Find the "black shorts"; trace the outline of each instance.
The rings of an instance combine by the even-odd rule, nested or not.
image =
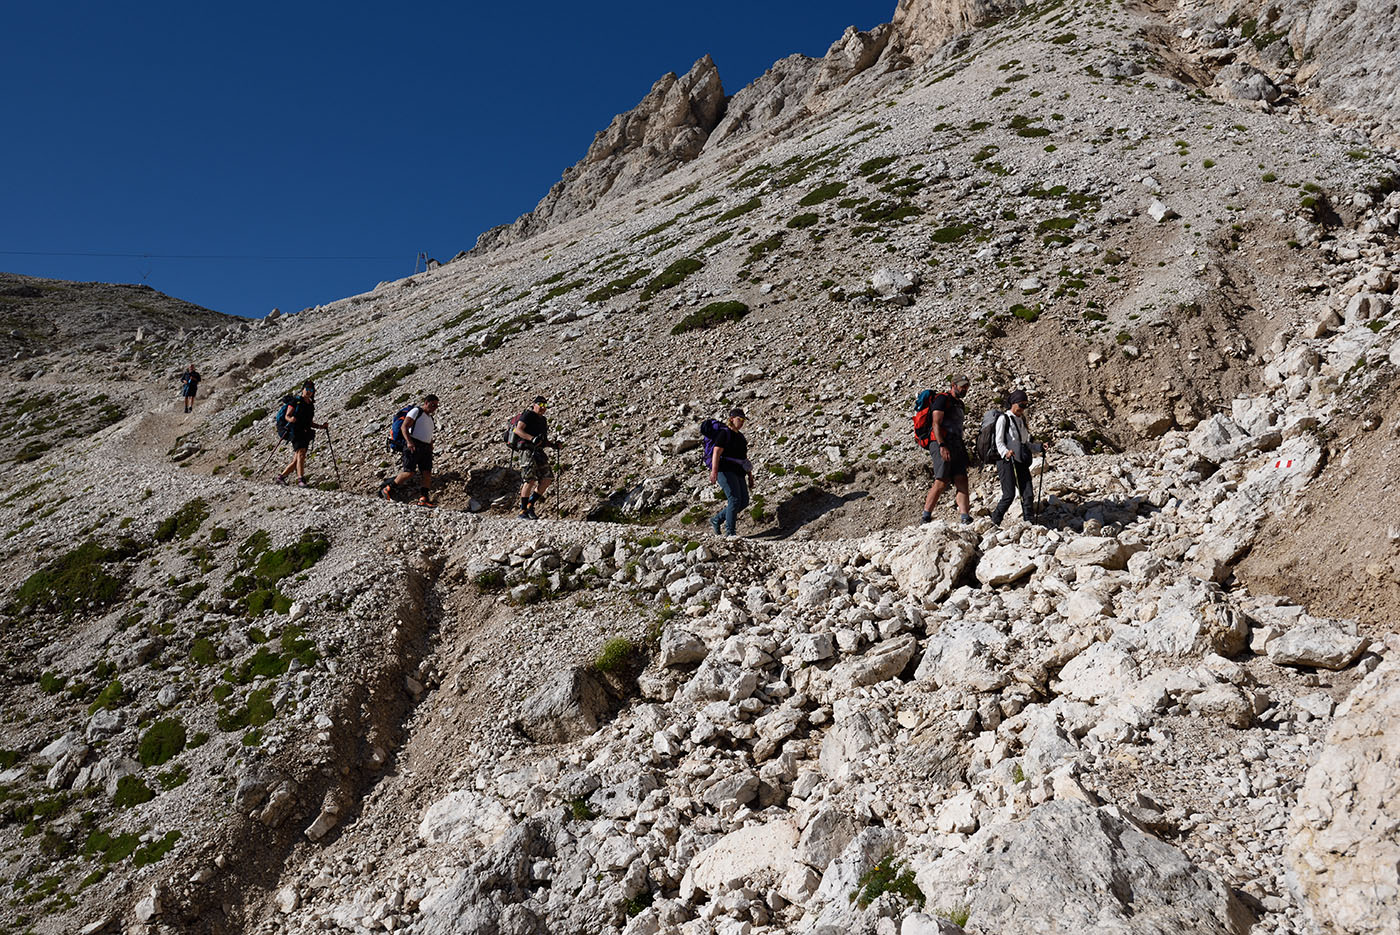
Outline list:
[[[969,458],[964,442],[960,439],[955,440],[950,439],[947,444],[950,456],[947,462],[943,460],[937,442],[930,442],[929,451],[934,467],[935,479],[951,482],[957,478],[966,476],[968,472]]]
[[[182,397],[192,397],[196,396],[197,388],[198,387],[186,384],[182,389],[181,393]]]
[[[315,431],[311,429],[298,430],[294,425],[291,431],[291,444],[294,451],[300,451],[308,448],[314,439],[315,435]]]
[[[408,473],[431,472],[433,467],[433,446],[429,443],[417,442],[415,448],[411,449],[407,447],[403,450],[401,463],[402,471]]]

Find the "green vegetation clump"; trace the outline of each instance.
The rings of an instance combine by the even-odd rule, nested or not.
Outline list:
[[[973,225],[957,222],[951,222],[935,230],[931,236],[932,242],[943,244],[952,243],[962,239],[974,230]]]
[[[817,214],[809,212],[805,212],[797,215],[792,218],[786,223],[786,227],[793,229],[801,229],[813,226],[818,223],[819,219]]]
[[[723,231],[709,238],[701,245],[700,249],[704,250],[719,245],[734,236],[735,231],[730,230]]]
[[[104,831],[98,829],[90,832],[82,850],[83,856],[92,857],[100,854],[104,863],[115,864],[127,858],[136,850],[140,843],[140,836],[133,833],[122,833],[114,836]]]
[[[651,273],[648,268],[638,268],[622,277],[612,280],[604,286],[585,295],[585,301],[589,303],[597,303],[605,301],[631,289],[642,279]]]
[[[615,672],[628,666],[634,658],[637,652],[637,648],[629,638],[619,636],[608,640],[604,645],[595,660],[593,666],[595,671],[605,674]]]
[[[811,191],[799,201],[800,206],[812,207],[837,196],[846,188],[846,183],[838,181],[825,184]]]
[[[200,637],[193,641],[189,655],[190,660],[195,664],[201,666],[212,665],[217,659],[217,654],[213,644],[207,637]]]
[[[672,263],[645,286],[641,294],[641,299],[646,300],[664,290],[678,285],[695,272],[704,267],[703,261],[692,258],[683,258]]]
[[[891,893],[903,899],[906,904],[920,908],[924,906],[926,898],[916,882],[912,871],[901,861],[886,857],[859,878],[856,891],[849,897],[862,908],[866,908],[883,894]]]
[[[251,427],[255,423],[266,417],[268,413],[267,409],[259,407],[252,410],[240,417],[229,430],[228,437],[232,437]]]
[[[917,205],[896,201],[878,201],[856,208],[856,215],[866,224],[893,223],[914,217],[922,215],[923,211]]]
[[[399,367],[390,367],[377,374],[350,396],[344,405],[346,410],[357,408],[373,398],[385,396],[397,388],[401,381],[416,371],[416,364],[406,364]]]
[[[201,498],[195,498],[185,504],[175,513],[163,520],[154,533],[154,540],[161,543],[168,542],[175,538],[187,540],[193,536],[210,514],[209,505]]]
[[[137,551],[134,543],[117,548],[110,548],[90,539],[56,559],[31,575],[21,584],[9,608],[10,614],[46,612],[71,616],[80,611],[101,611],[118,600],[127,574],[123,568],[114,573],[107,569],[120,560],[129,557]]]
[[[895,155],[888,155],[873,158],[861,163],[857,168],[857,173],[862,176],[868,176],[894,163],[899,157]]]
[[[114,806],[120,808],[132,807],[149,801],[155,797],[155,792],[149,788],[141,778],[135,775],[128,775],[120,778],[113,799]]]
[[[720,222],[731,220],[753,211],[761,207],[762,203],[761,199],[756,196],[720,214],[717,220]]]
[[[88,708],[88,715],[93,714],[98,711],[118,706],[122,703],[124,690],[120,680],[113,680],[99,692],[97,697]]]
[[[243,600],[244,612],[249,616],[257,616],[267,610],[285,614],[290,608],[290,601],[275,587],[282,579],[309,569],[330,550],[330,543],[323,535],[306,530],[298,541],[283,549],[269,549],[270,539],[266,532],[261,530],[251,535],[239,549],[239,569],[228,586],[222,592],[224,599]]]
[[[504,570],[499,568],[493,568],[480,572],[473,581],[479,590],[486,593],[494,593],[504,590],[507,584],[506,577]]]
[[[749,250],[749,260],[752,261],[777,249],[781,246],[783,240],[783,236],[782,232],[777,232],[762,240],[750,245]]]
[[[51,670],[46,670],[41,675],[39,683],[40,690],[45,694],[50,695],[55,694],[63,690],[66,686],[69,678]]]
[[[270,691],[266,689],[256,689],[249,692],[246,702],[233,709],[221,709],[216,718],[216,723],[220,730],[232,731],[250,727],[259,727],[271,721],[276,715],[270,696]]]
[[[1040,312],[1039,306],[1032,308],[1020,303],[1011,306],[1009,310],[1012,315],[1017,318],[1029,322],[1033,322],[1038,319]]]
[[[596,815],[594,811],[587,801],[583,797],[578,797],[570,800],[569,805],[570,815],[573,820],[582,821],[592,820]]]
[[[677,335],[697,330],[714,328],[726,322],[740,320],[749,314],[750,309],[746,304],[736,301],[721,301],[708,304],[696,311],[688,314],[672,328],[671,333]]]
[[[549,300],[564,295],[577,289],[587,284],[587,279],[580,279],[554,287],[549,290],[545,293],[544,300]]]
[[[161,765],[182,752],[186,745],[186,733],[184,725],[177,718],[167,718],[155,722],[141,738],[138,749],[138,761],[144,766],[148,767]]]

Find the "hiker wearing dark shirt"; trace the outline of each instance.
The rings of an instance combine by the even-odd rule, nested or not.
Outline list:
[[[548,440],[548,424],[545,415],[547,404],[545,397],[537,395],[530,407],[517,418],[513,431],[525,460],[521,470],[523,482],[520,492],[521,519],[539,519],[534,507],[545,499],[545,494],[554,479],[554,473],[545,447],[562,448],[561,443]]]
[[[962,523],[971,523],[968,473],[969,458],[964,438],[964,409],[962,401],[969,389],[970,381],[965,375],[953,378],[949,390],[938,394],[932,402],[930,455],[933,462],[935,479],[926,496],[921,522],[926,523],[932,521],[932,514],[944,490],[951,484],[955,487],[955,500]]]
[[[181,375],[181,395],[184,405],[184,412],[188,415],[192,410],[194,401],[197,395],[198,384],[202,378],[192,362]]]
[[[285,418],[287,424],[288,434],[294,454],[292,462],[277,476],[276,481],[279,485],[286,483],[288,475],[295,471],[297,475],[297,486],[306,487],[305,466],[307,451],[315,436],[315,429],[328,429],[328,423],[316,423],[314,419],[315,409],[314,405],[315,389],[313,382],[307,381],[304,385],[300,396],[293,407],[289,408]]]
[[[1025,390],[1015,390],[1007,398],[1007,410],[1000,415],[995,423],[994,438],[998,459],[998,473],[1002,495],[991,515],[992,522],[999,525],[1019,491],[1023,517],[1028,522],[1033,521],[1034,497],[1030,468],[1033,454],[1044,449],[1043,443],[1033,441],[1025,418],[1029,400]]]
[[[726,498],[724,509],[710,518],[710,526],[717,536],[723,522],[727,536],[735,536],[737,516],[750,502],[750,489],[753,483],[752,466],[747,457],[747,441],[741,430],[747,419],[743,409],[735,408],[730,412],[726,428],[713,439],[709,481],[719,486]]]

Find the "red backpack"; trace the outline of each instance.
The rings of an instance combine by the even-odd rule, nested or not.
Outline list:
[[[914,433],[916,441],[920,447],[925,449],[929,448],[932,437],[932,423],[933,403],[938,397],[953,395],[947,392],[936,392],[931,389],[925,389],[918,394],[913,418]]]

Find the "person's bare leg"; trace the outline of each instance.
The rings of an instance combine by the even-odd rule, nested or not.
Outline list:
[[[970,490],[969,481],[966,475],[961,475],[955,481],[955,499],[960,515],[966,515],[970,513]]]
[[[928,492],[924,505],[924,512],[931,513],[937,505],[943,491],[947,486],[947,482],[941,479],[937,479],[933,484]]]

